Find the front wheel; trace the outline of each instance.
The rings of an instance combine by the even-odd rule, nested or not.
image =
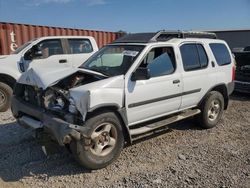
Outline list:
[[[13,92],[11,87],[4,83],[0,82],[0,112],[2,112],[7,111],[10,106],[11,99],[12,93]]]
[[[106,113],[97,114],[93,117],[87,120],[84,126],[90,129],[87,134],[91,141],[90,145],[86,148],[84,145],[83,141],[71,141],[70,148],[75,159],[83,166],[88,169],[93,170],[103,168],[112,163],[120,154],[124,144],[124,137],[122,128],[121,123],[119,119],[114,113],[110,112],[104,112]]]
[[[221,118],[223,113],[224,105],[224,98],[222,94],[216,91],[211,91],[203,102],[201,106],[201,113],[198,118],[198,121],[201,127],[206,128],[211,128],[216,126],[218,122]]]

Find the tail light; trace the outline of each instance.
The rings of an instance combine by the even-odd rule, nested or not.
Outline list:
[[[232,70],[232,81],[236,80],[235,79],[235,65],[233,63]]]

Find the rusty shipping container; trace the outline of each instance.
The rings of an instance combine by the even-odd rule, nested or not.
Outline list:
[[[9,54],[13,51],[18,47],[30,40],[34,38],[36,38],[44,36],[58,36],[63,35],[86,36],[93,36],[96,40],[99,47],[99,48],[109,43],[122,36],[122,33],[116,32],[97,31],[93,30],[75,29],[71,28],[51,27],[47,26],[33,25],[13,23],[0,22],[0,55],[4,55]]]

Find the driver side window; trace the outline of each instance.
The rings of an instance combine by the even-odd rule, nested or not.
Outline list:
[[[172,47],[159,47],[157,48],[153,48],[147,55],[144,59],[140,66],[141,67],[146,67],[149,69],[150,75],[151,77],[155,77],[172,74],[175,71],[176,65],[174,53],[174,51]]]
[[[45,40],[39,43],[38,43],[37,47],[38,45],[38,50],[42,52],[41,57],[38,58],[40,59],[49,58],[47,57],[54,55],[63,54],[63,49],[61,44],[61,40],[59,39],[54,39],[52,40]]]

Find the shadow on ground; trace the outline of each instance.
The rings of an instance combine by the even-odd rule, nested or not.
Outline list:
[[[31,130],[22,128],[15,122],[12,123],[0,124],[0,176],[3,181],[8,182],[13,182],[18,181],[23,178],[28,178],[32,176],[35,176],[40,179],[48,178],[54,176],[68,175],[72,175],[82,173],[90,173],[91,171],[85,169],[78,165],[74,160],[70,153],[64,148],[60,148],[60,152],[46,157],[42,151],[41,147],[35,140],[32,135],[34,134]],[[135,144],[173,131],[174,130],[182,131],[183,130],[194,130],[201,129],[191,120],[187,121],[183,121],[178,123],[171,124],[163,129],[156,130],[154,135],[151,135],[142,139],[138,140]]]
[[[31,130],[25,129],[21,127],[15,122],[12,123],[0,124],[0,177],[3,181],[8,182],[14,182],[19,180],[23,178],[27,178],[31,176],[35,176],[38,178],[48,178],[54,176],[67,175],[71,175],[81,173],[89,173],[90,171],[83,168],[78,165],[74,160],[69,152],[64,148],[60,148],[61,152],[46,157],[42,151],[41,146],[37,143],[33,137],[33,133]]]
[[[230,100],[237,101],[250,101],[250,94],[245,93],[233,92],[234,93],[230,96]]]

